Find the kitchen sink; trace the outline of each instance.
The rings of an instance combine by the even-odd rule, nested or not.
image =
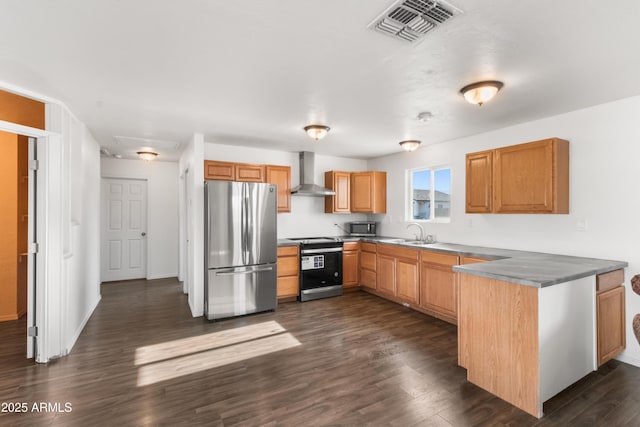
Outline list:
[[[381,243],[405,243],[406,241],[406,239],[398,238],[392,238],[388,239],[382,239],[378,241]]]
[[[408,245],[419,246],[425,246],[430,245],[435,243],[436,242],[431,242],[417,241],[413,240],[415,241],[407,241],[401,242]]]

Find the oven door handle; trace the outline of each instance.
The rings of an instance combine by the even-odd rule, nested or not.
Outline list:
[[[301,251],[302,254],[311,254],[324,253],[339,252],[343,252],[343,248],[341,247],[339,248],[326,248],[310,249],[306,249]]]

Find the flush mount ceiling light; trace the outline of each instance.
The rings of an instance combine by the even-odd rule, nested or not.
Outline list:
[[[402,141],[398,144],[401,146],[403,150],[408,151],[413,151],[417,149],[421,143],[421,141],[417,140],[404,140],[406,141]]]
[[[481,105],[494,97],[503,86],[503,83],[499,81],[484,81],[471,84],[464,87],[459,91],[469,103]]]
[[[330,127],[323,125],[308,125],[303,128],[307,135],[313,139],[317,141],[325,137],[330,129]]]
[[[143,151],[138,151],[137,153],[143,160],[148,161],[155,159],[158,154],[155,152],[147,150]]]

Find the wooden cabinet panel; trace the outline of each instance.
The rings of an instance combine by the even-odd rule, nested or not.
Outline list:
[[[458,306],[457,302],[458,296],[456,279],[450,265],[443,265],[424,262],[421,264],[420,285],[420,305],[425,308],[432,310],[449,318],[454,324],[457,317]]]
[[[299,278],[296,276],[287,276],[283,277],[277,277],[277,297],[281,298],[284,297],[293,297],[299,295]]]
[[[625,289],[622,285],[603,292],[599,292],[596,297],[597,317],[597,348],[598,366],[602,365],[619,354],[624,350],[626,345],[625,314]]]
[[[0,120],[45,130],[45,104],[41,102],[2,90],[0,90]]]
[[[360,242],[356,241],[354,242],[344,242],[343,245],[343,250],[346,251],[352,251],[356,250],[356,251],[360,249]]]
[[[244,182],[265,182],[265,168],[263,165],[237,164],[235,164],[235,181]]]
[[[371,270],[375,272],[376,270],[376,255],[375,253],[367,252],[363,251],[362,253],[361,251],[361,257],[360,261],[361,263],[361,267],[367,269]]]
[[[485,151],[466,155],[466,213],[490,213],[492,210],[492,201],[493,195],[492,191],[493,185],[492,171],[493,167],[493,151]]]
[[[494,212],[499,213],[569,213],[569,195],[568,191],[569,177],[569,150],[567,141],[554,138],[497,149],[494,154]]]
[[[600,274],[596,276],[596,291],[601,292],[622,285],[624,281],[624,270],[622,269],[611,271],[611,272]]]
[[[235,181],[235,163],[205,160],[204,169],[204,176],[205,180],[218,180]]]
[[[299,292],[299,246],[282,246],[277,249],[278,256],[277,261],[277,294],[278,298],[288,298],[297,296]]]
[[[265,167],[266,171],[266,182],[278,185],[277,186],[277,212],[291,212],[291,168],[287,166],[268,165]]]
[[[405,302],[412,304],[418,304],[419,300],[419,262],[416,260],[411,260],[399,258],[396,265],[397,270],[396,285],[396,296]]]
[[[372,171],[364,172],[351,172],[351,212],[358,213],[386,213],[386,172]]]
[[[456,324],[459,309],[458,294],[458,276],[453,272],[452,266],[459,264],[459,256],[455,254],[423,250],[420,255],[421,256],[420,277],[420,300],[419,305],[429,313],[443,320]]]
[[[551,213],[558,214],[569,213],[569,142],[558,138],[543,140],[510,146],[488,151],[467,154],[466,167],[466,213]]]
[[[421,261],[426,262],[448,266],[458,265],[459,261],[459,256],[454,254],[450,254],[434,251],[421,251]]]
[[[393,296],[396,296],[396,259],[391,256],[378,254],[377,259],[377,291]]]
[[[336,192],[335,196],[325,196],[325,213],[347,213],[351,212],[350,200],[351,186],[351,172],[333,171],[325,172],[325,187],[333,190]]]
[[[379,244],[377,249],[377,253],[380,254],[391,256],[398,258],[404,258],[418,261],[419,259],[420,250],[391,245]]]
[[[489,261],[491,260],[483,258],[468,256],[460,256],[460,264],[463,265],[468,264],[479,263]]]
[[[360,284],[365,287],[371,289],[376,290],[377,286],[377,262],[376,257],[377,245],[372,243],[360,242]]]
[[[358,261],[359,259],[359,254],[358,250],[352,250],[348,251],[343,251],[343,287],[355,287],[359,285],[358,275],[359,265]]]
[[[287,276],[298,275],[299,269],[299,261],[297,256],[286,256],[282,257],[278,257],[277,264],[277,273],[278,277]]]
[[[375,290],[377,283],[377,275],[375,271],[360,268],[360,284],[364,287],[369,288]]]

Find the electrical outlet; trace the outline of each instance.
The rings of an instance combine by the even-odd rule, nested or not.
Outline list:
[[[586,219],[579,219],[577,222],[576,226],[576,230],[580,232],[586,232],[588,229],[588,220]]]

